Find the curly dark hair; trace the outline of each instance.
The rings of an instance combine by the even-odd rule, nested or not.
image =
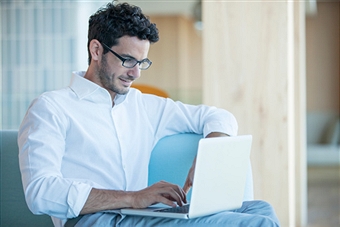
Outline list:
[[[110,47],[118,44],[118,39],[126,35],[133,37],[135,36],[142,40],[149,40],[151,44],[157,42],[159,39],[158,30],[155,24],[150,22],[149,18],[143,14],[141,9],[137,6],[131,5],[127,3],[119,3],[115,4],[116,0],[111,3],[107,3],[106,7],[101,8],[89,18],[88,43],[88,65],[91,61],[91,55],[89,49],[89,45],[92,39],[97,39],[99,42],[104,43]],[[109,51],[104,49],[104,55]]]

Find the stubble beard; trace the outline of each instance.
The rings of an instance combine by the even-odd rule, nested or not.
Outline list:
[[[121,88],[116,84],[115,83],[115,79],[118,80],[119,80],[116,76],[115,74],[110,74],[108,71],[108,65],[107,60],[105,55],[103,55],[102,60],[102,66],[99,68],[98,73],[100,81],[104,88],[113,92],[117,94],[124,95],[128,93],[129,89],[129,87],[125,87]]]

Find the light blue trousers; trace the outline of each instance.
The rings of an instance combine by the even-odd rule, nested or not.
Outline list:
[[[89,215],[86,215],[74,226],[79,227],[120,227],[127,227],[136,226],[140,227],[151,226],[188,227],[186,226],[199,227],[229,226],[232,227],[280,227],[279,221],[271,205],[263,201],[246,201],[241,208],[233,211],[229,211],[221,212],[216,214],[193,219],[181,219],[159,218],[136,216],[128,216],[111,213],[97,213]]]

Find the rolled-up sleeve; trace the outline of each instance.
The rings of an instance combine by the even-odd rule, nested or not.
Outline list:
[[[205,105],[190,105],[177,101],[176,102],[170,99],[163,99],[155,98],[154,96],[144,95],[145,101],[145,111],[148,112],[149,118],[156,129],[156,135],[158,131],[160,137],[170,134],[181,133],[195,133],[202,134],[205,136],[212,132],[218,132],[225,133],[231,136],[237,135],[238,128],[237,121],[233,114],[228,111],[223,109]]]
[[[72,218],[78,216],[87,199],[92,187],[90,184],[79,181],[76,179],[70,179],[64,178],[60,170],[65,150],[65,133],[67,125],[66,121],[58,111],[43,98],[39,98],[32,103],[20,127],[18,136],[19,154],[19,161],[26,201],[29,208],[35,214],[47,214],[61,219]]]

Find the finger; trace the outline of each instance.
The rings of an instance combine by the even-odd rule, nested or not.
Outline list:
[[[185,183],[183,187],[184,192],[187,194],[191,187],[192,187],[193,183],[194,174],[195,170],[196,162],[196,156],[191,167],[188,173]]]
[[[175,201],[179,206],[183,206],[186,202],[186,196],[184,192],[179,186],[176,185],[173,187],[174,186],[166,188],[165,189],[162,194],[163,196],[172,201]]]
[[[177,192],[171,191],[173,192],[170,192],[163,194],[162,195],[169,200],[174,202],[178,204],[176,205],[182,206],[184,202],[183,201],[180,196],[179,196]]]
[[[179,188],[180,192],[181,192],[181,196],[182,200],[185,204],[187,203],[187,199],[186,195],[187,193],[181,188]]]
[[[183,187],[183,190],[186,195],[192,186],[192,182],[188,179],[190,178],[187,178]]]
[[[176,185],[176,191],[179,196],[180,196],[181,202],[179,205],[181,206],[187,203],[187,200],[185,191],[180,187]]]
[[[157,197],[156,201],[158,202],[156,203],[161,203],[172,207],[176,207],[176,204],[172,201],[161,195],[158,197]]]
[[[186,196],[186,194],[184,190],[179,186],[178,185],[169,183],[164,181],[160,181],[159,184],[162,188],[166,188],[174,190],[175,194],[173,194],[168,198],[171,199],[174,201],[178,202],[181,206],[183,203],[187,203]],[[180,201],[179,203],[177,198],[180,197]],[[172,196],[176,196],[177,197],[175,197]],[[174,197],[173,198],[172,198],[170,197]]]
[[[184,202],[186,205],[187,201],[186,196],[186,192],[181,187],[177,185],[174,185],[175,188],[174,188],[177,193],[180,197],[181,201],[181,205],[183,205]]]

